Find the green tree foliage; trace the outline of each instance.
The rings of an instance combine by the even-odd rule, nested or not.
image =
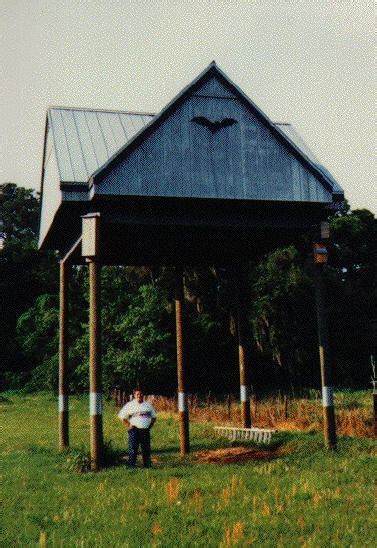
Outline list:
[[[25,245],[34,245],[36,232],[38,227],[39,209],[39,203],[37,197],[32,190],[19,187],[13,183],[5,183],[0,185],[0,230],[5,233],[7,240],[17,239]]]
[[[377,354],[377,221],[373,214],[366,210],[350,211],[347,207],[332,218],[330,223],[329,260],[327,271],[327,298],[329,313],[329,325],[334,383],[345,386],[367,386],[370,375],[370,354]],[[270,356],[279,367],[280,375],[276,376],[268,365],[267,370],[275,381],[306,385],[319,385],[319,376],[313,277],[313,260],[309,253],[310,240],[307,239],[306,252],[292,247],[276,250],[263,259],[252,274],[252,296],[251,319],[260,356],[265,358],[263,368],[266,374],[266,363],[271,363]],[[263,375],[257,366],[257,375],[261,381]]]
[[[145,389],[164,391],[174,390],[174,352],[172,332],[172,316],[169,312],[168,299],[164,290],[154,285],[142,285],[135,290],[135,272],[131,269],[112,267],[103,267],[101,274],[102,289],[101,294],[103,335],[102,339],[103,355],[103,381],[105,392],[115,388],[130,389],[136,384],[142,384]],[[44,294],[38,297],[34,305],[19,317],[17,325],[18,338],[25,358],[35,365],[32,371],[28,385],[30,389],[57,389],[58,376],[58,301],[56,296]],[[88,390],[89,374],[88,301],[88,279],[86,269],[79,267],[72,270],[69,291],[70,296],[69,319],[69,381],[71,392]],[[139,282],[145,281],[145,273],[139,273]]]
[[[270,356],[275,364],[281,369],[281,377],[290,383],[293,379],[301,384],[313,382],[313,372],[311,366],[315,349],[316,326],[315,321],[313,294],[311,279],[304,267],[304,259],[294,247],[290,247],[274,251],[261,261],[252,274],[252,292],[253,296],[250,314],[257,349],[265,356]]]
[[[377,355],[377,219],[369,210],[362,210],[346,211],[342,214],[334,217],[331,223],[330,256],[330,265],[328,275],[328,297],[332,336],[332,345],[335,379],[342,379],[342,383],[346,385],[366,385],[370,379],[371,372],[370,363],[370,355]]]
[[[33,307],[30,308],[18,318],[17,326],[18,338],[25,357],[31,364],[37,364],[32,371],[29,387],[35,390],[46,389],[55,390],[58,382],[58,305],[56,296],[44,294],[38,297]]]
[[[34,304],[36,298],[43,293],[55,293],[57,286],[57,262],[54,254],[37,252],[36,234],[39,212],[39,205],[38,198],[32,190],[22,188],[10,183],[0,185],[0,230],[5,236],[5,246],[0,252],[0,344],[0,389],[5,386],[22,384],[31,369],[37,365],[26,358],[19,345],[16,336],[16,328],[17,318],[30,307]]]
[[[111,327],[117,340],[117,345],[113,339],[106,349],[104,357],[105,383],[106,381],[108,388],[126,385],[129,389],[136,385],[142,385],[145,390],[152,391],[167,392],[175,388],[172,382],[174,375],[174,352],[172,332],[171,317],[168,312],[168,301],[166,295],[159,287],[150,285],[142,285],[134,296],[125,314],[118,317],[118,321]]]

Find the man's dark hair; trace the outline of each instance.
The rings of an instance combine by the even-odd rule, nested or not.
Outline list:
[[[143,393],[144,393],[141,387],[135,387],[132,392],[133,394],[137,391],[139,391]]]

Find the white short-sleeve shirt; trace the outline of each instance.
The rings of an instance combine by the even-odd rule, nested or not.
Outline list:
[[[117,416],[121,419],[127,419],[131,425],[141,429],[149,428],[152,420],[152,418],[156,418],[157,414],[153,407],[149,402],[145,401],[139,403],[135,398],[123,406]]]

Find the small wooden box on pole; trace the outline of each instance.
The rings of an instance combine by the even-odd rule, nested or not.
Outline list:
[[[89,213],[83,216],[82,217],[82,256],[86,258],[87,261],[98,259],[100,251],[99,247],[100,245],[100,236],[99,232],[100,228],[99,226],[100,222],[100,213],[96,212],[94,213]]]
[[[89,401],[90,413],[90,444],[91,464],[92,470],[96,471],[101,469],[103,465],[103,436],[102,413],[102,390],[101,367],[101,329],[100,284],[100,265],[98,261],[100,250],[99,242],[100,238],[99,226],[100,218],[100,213],[90,213],[82,217],[82,253],[89,265],[89,331],[90,339],[89,344],[90,355],[89,359],[90,367],[90,397]]]

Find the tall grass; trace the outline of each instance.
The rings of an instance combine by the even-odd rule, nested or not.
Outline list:
[[[253,427],[270,427],[282,430],[309,432],[314,431],[321,432],[323,428],[323,417],[322,402],[319,391],[310,390],[306,397],[297,397],[278,394],[257,399],[252,398],[250,403]],[[371,395],[365,391],[355,394],[344,392],[336,392],[335,400],[337,431],[339,435],[361,437],[373,437],[373,404]],[[200,396],[195,394],[188,397],[190,415],[193,420],[205,423],[210,422],[219,425],[241,425],[241,411],[239,403],[234,396],[216,397],[210,395]],[[177,406],[176,399],[159,396],[152,396],[153,403],[158,411],[177,412]]]

